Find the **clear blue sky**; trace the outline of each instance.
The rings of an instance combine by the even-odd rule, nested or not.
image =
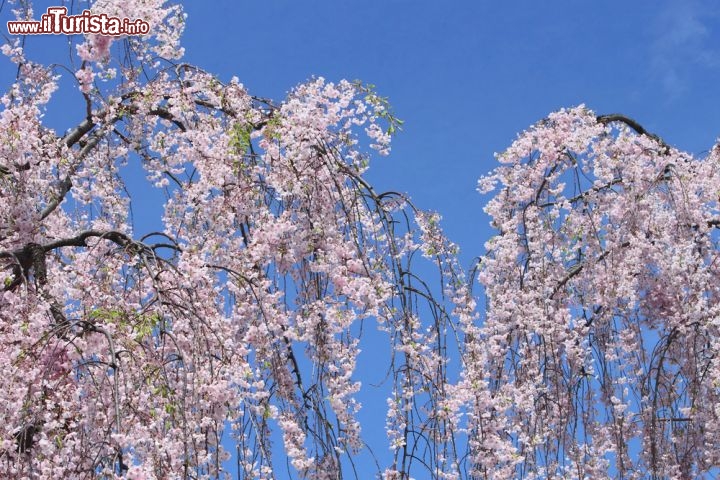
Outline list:
[[[391,189],[408,193],[420,208],[441,212],[447,234],[462,248],[464,264],[484,252],[483,245],[491,233],[482,210],[485,199],[475,191],[476,180],[495,166],[493,154],[510,145],[516,133],[558,108],[584,103],[598,113],[621,112],[636,119],[671,144],[700,155],[720,136],[720,6],[715,0],[601,0],[493,1],[361,0],[223,0],[187,2],[186,60],[227,79],[236,74],[254,95],[281,99],[292,87],[314,75],[332,80],[357,79],[376,84],[380,94],[389,98],[398,117],[405,120],[404,130],[396,137],[391,157],[375,159],[368,175],[379,191]],[[50,61],[63,62],[68,50],[61,38],[30,38],[29,51],[47,59],[51,48],[58,56]],[[382,437],[384,412],[365,409],[366,418],[375,417],[377,424],[368,428],[378,454],[385,448]],[[48,118],[59,131],[80,122],[82,109],[72,119],[64,108],[49,112]],[[4,90],[13,73],[7,60],[0,63],[0,78]]]

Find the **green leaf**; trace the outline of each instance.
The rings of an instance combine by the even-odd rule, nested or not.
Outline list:
[[[251,125],[247,123],[235,122],[232,127],[229,133],[230,135],[229,146],[232,153],[238,155],[244,154],[250,145],[251,134],[253,129]]]

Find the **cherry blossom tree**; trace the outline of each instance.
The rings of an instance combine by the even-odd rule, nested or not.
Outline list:
[[[389,478],[406,477],[412,468],[441,473],[449,468],[440,452],[452,443],[451,426],[438,415],[448,378],[445,360],[447,314],[411,265],[420,251],[440,262],[444,280],[458,287],[464,282],[440,233],[437,216],[414,211],[401,194],[376,192],[362,177],[370,159],[367,147],[388,154],[390,137],[400,125],[383,98],[362,82],[311,80],[297,87],[281,103],[253,96],[235,79],[225,81],[179,60],[183,54],[179,41],[185,19],[181,7],[158,0],[99,0],[89,5],[92,14],[145,19],[153,29],[144,37],[72,36],[75,49],[65,68],[33,62],[24,51],[22,36],[10,40],[1,50],[17,68],[16,81],[3,96],[0,117],[0,356],[0,476],[6,478],[218,478],[233,474],[238,478],[336,478],[357,476],[353,459],[365,446],[357,414],[361,407],[356,365],[364,325],[384,331],[390,358],[387,427],[395,460],[375,470]],[[135,232],[123,172],[132,162],[143,165],[149,188],[158,188],[167,198],[155,232]],[[75,83],[71,93],[84,101],[85,116],[60,135],[44,123],[44,116],[69,68]],[[20,1],[13,12],[17,20],[33,19],[32,5]],[[414,451],[421,439],[432,438],[431,457]]]
[[[720,147],[715,146],[705,158],[697,159],[672,147],[634,121],[621,115],[597,116],[584,107],[557,112],[520,135],[508,150],[497,156],[501,166],[480,181],[481,192],[498,191],[485,208],[499,233],[490,239],[479,276],[488,297],[487,316],[478,333],[478,361],[465,362],[463,386],[472,433],[471,451],[476,476],[491,478],[715,478],[720,460],[719,334],[718,243],[720,176]]]
[[[355,461],[369,449],[391,451],[377,458],[371,474],[384,479],[639,478],[710,478],[720,463],[717,246],[720,146],[700,160],[673,148],[623,115],[598,116],[583,106],[554,113],[522,134],[498,159],[501,164],[478,184],[482,193],[496,192],[486,208],[496,232],[468,279],[458,265],[456,246],[442,235],[439,215],[416,210],[400,193],[377,193],[364,178],[373,150],[386,155],[399,124],[386,100],[362,82],[309,80],[279,102],[251,95],[236,78],[226,81],[182,61],[183,8],[160,0],[100,0],[75,7],[120,18],[144,18],[152,27],[146,36],[75,35],[71,58],[48,65],[36,63],[24,50],[22,37],[13,37],[1,50],[18,71],[15,81],[1,98],[0,146],[0,478],[367,478]],[[386,443],[368,446],[358,418],[366,386],[359,363],[365,330],[380,329],[387,355]],[[136,231],[124,173],[132,163],[143,166],[147,184],[165,196],[164,212],[154,231]],[[44,114],[59,95],[81,98],[84,115],[60,134],[45,123]],[[30,2],[13,3],[17,20],[34,18]],[[482,287],[487,298],[482,316],[474,298]],[[68,69],[75,84],[66,92]]]

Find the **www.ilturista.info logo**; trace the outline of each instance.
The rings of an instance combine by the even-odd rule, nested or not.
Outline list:
[[[85,10],[79,15],[67,15],[67,7],[51,7],[47,9],[47,13],[42,15],[40,21],[7,21],[8,32],[13,35],[20,34],[38,35],[45,34],[96,34],[113,36],[128,35],[143,35],[148,33],[150,29],[149,23],[140,19],[131,20],[127,18],[112,17],[105,14],[93,15],[90,10]]]

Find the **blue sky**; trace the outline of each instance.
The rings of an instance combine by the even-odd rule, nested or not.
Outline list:
[[[484,252],[483,243],[492,235],[481,209],[487,199],[475,192],[476,180],[495,166],[494,154],[508,146],[519,132],[558,108],[584,103],[598,113],[621,112],[636,119],[671,144],[699,155],[712,146],[720,131],[720,6],[713,0],[600,1],[566,0],[530,1],[325,0],[195,1],[184,4],[188,17],[184,43],[187,62],[196,64],[226,80],[236,74],[254,95],[282,99],[288,90],[314,75],[332,80],[359,79],[377,85],[378,93],[389,98],[398,117],[405,120],[404,130],[396,137],[391,157],[375,159],[368,176],[378,189],[407,192],[419,208],[440,211],[448,237],[460,245],[464,264]],[[28,48],[31,55],[59,63],[67,60],[67,45],[61,38],[29,38]],[[47,120],[60,131],[82,120],[81,101],[74,110],[64,103],[54,104]],[[366,409],[364,414],[379,421],[368,428],[377,454],[385,448],[382,437],[384,413]],[[4,91],[15,71],[4,59],[0,63],[0,81]],[[1,17],[7,21],[7,7]]]

